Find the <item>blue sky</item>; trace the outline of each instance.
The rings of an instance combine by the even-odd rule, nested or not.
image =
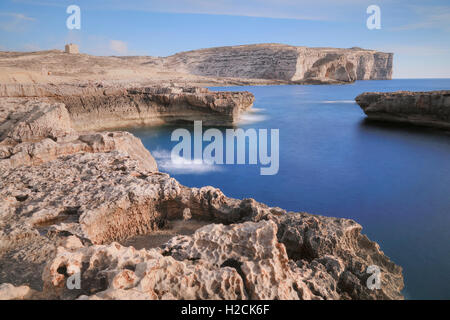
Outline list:
[[[81,52],[98,55],[142,55],[165,56],[181,51],[218,46],[271,42],[318,47],[349,47],[356,46],[394,53],[394,78],[450,78],[450,1],[358,0],[316,0],[312,1],[290,0],[82,0],[0,0],[0,50],[19,51],[31,51],[51,49],[63,49],[65,43],[72,42],[79,44]],[[66,26],[66,8],[73,3],[81,8],[81,30],[68,30]],[[381,8],[381,30],[370,30],[366,27],[367,7],[374,4]]]

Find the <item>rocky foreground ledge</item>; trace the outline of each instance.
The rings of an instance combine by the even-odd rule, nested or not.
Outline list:
[[[444,91],[414,92],[407,91],[389,92],[385,93],[381,92],[369,92],[361,94],[355,98],[356,101],[370,119],[385,121],[400,122],[423,126],[450,129],[450,90]]]
[[[84,103],[78,112],[70,112],[70,107],[47,96],[25,98],[23,92],[21,97],[0,98],[0,299],[402,299],[401,291],[403,287],[402,269],[389,260],[376,244],[361,233],[361,226],[352,220],[326,217],[300,212],[288,212],[276,207],[269,207],[252,199],[239,200],[226,197],[220,190],[213,187],[187,188],[165,173],[158,172],[157,165],[140,140],[126,132],[81,132],[78,128],[92,127],[92,121],[84,126],[82,109],[92,113],[96,106],[81,96],[73,99]],[[370,275],[366,269],[373,264],[380,268],[381,289],[370,290],[366,283]],[[68,289],[67,280],[80,273],[80,288]],[[114,115],[115,105],[102,104],[101,109]],[[127,97],[133,96],[133,91],[128,91]]]

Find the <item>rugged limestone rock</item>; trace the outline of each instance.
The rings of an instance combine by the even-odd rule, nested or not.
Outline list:
[[[21,286],[17,287],[11,284],[7,283],[2,283],[4,284],[0,284],[0,300],[21,300],[28,299],[32,298],[34,291],[27,286]]]
[[[379,250],[377,245],[359,233],[362,227],[350,220],[321,217],[302,213],[288,213],[278,208],[271,208],[250,199],[242,201],[228,198],[217,189],[207,187],[199,189],[184,187],[166,174],[141,170],[137,161],[116,152],[75,154],[36,166],[11,169],[1,173],[0,197],[2,205],[1,234],[0,280],[18,285],[26,283],[37,289],[44,290],[43,295],[48,297],[75,298],[82,294],[99,298],[215,298],[346,299],[401,298],[402,279],[401,269],[394,264]],[[184,208],[189,208],[193,219],[235,225],[211,224],[200,229],[192,236],[179,236],[172,239],[161,249],[145,250],[138,254],[134,249],[94,246],[90,244],[106,244],[162,228],[172,219],[183,219]],[[370,274],[366,273],[367,266],[373,263],[380,267],[382,276],[382,289],[374,291],[368,289],[365,282]],[[68,291],[64,285],[76,266],[83,268],[82,281],[87,286],[81,291]],[[118,266],[114,261],[129,260],[136,255],[140,256],[134,267]],[[188,278],[172,291],[169,284],[182,275]],[[73,255],[57,247],[68,243],[74,251]],[[82,241],[68,241],[67,236],[75,236]],[[40,273],[44,273],[44,283],[38,278]],[[50,258],[48,269],[44,272],[44,267]],[[141,268],[137,263],[145,263]],[[87,265],[94,266],[84,270]]]
[[[341,290],[341,299],[398,299],[402,297],[400,293],[403,286],[402,269],[387,258],[380,249],[378,244],[368,239],[365,235],[361,234],[362,227],[352,220],[326,217],[301,213],[278,216],[275,220],[279,226],[278,237],[285,246],[290,258],[296,260],[301,259],[301,266],[317,265],[316,261],[325,267],[326,272],[332,275],[335,280],[338,276],[337,284],[338,290]],[[369,290],[366,285],[369,275],[366,268],[371,265],[375,265],[380,268],[382,276],[381,281],[381,290]],[[316,286],[317,290],[322,290]]]
[[[104,86],[100,83],[96,85],[61,85],[56,87],[47,85],[0,85],[0,96],[9,97],[41,97],[53,102],[60,102],[64,104],[69,114],[73,127],[77,130],[98,130],[114,128],[155,124],[166,122],[203,120],[204,124],[217,125],[229,125],[238,120],[242,112],[253,106],[254,96],[248,92],[212,92],[205,88],[155,87],[144,87]]]
[[[73,251],[59,246],[55,259],[46,266],[43,276],[44,282],[44,292],[50,297],[76,298],[83,299],[145,299],[149,300],[166,299],[239,299],[246,298],[242,279],[236,270],[228,267],[220,268],[206,261],[178,261],[171,257],[162,255],[158,249],[144,250],[137,250],[132,247],[124,247],[116,242],[106,246],[89,246]],[[67,277],[79,272],[81,276],[81,290],[68,290],[66,286]]]
[[[80,132],[74,124],[78,118],[56,99],[89,101],[77,110],[81,114],[95,108],[91,100],[85,100],[78,90],[86,90],[87,96],[100,96],[94,87],[81,88],[57,88],[62,95],[41,93],[48,88],[23,88],[22,92],[39,92],[39,98],[1,98],[0,115],[0,259],[0,298],[9,299],[266,299],[402,299],[403,280],[400,268],[388,259],[376,244],[360,233],[362,227],[353,221],[292,212],[259,203],[252,199],[239,200],[226,197],[220,190],[212,187],[187,188],[166,174],[158,172],[154,160],[138,139],[126,132]],[[172,228],[174,220],[200,227],[192,234],[175,236],[161,247],[152,246],[139,250],[118,244],[140,235],[147,235]],[[148,96],[175,103],[180,99],[203,109],[210,96],[208,92],[203,95],[176,92],[142,89],[125,89],[128,95]],[[366,269],[375,264],[381,271],[381,289],[370,290],[365,283],[370,275]],[[213,96],[213,108],[229,108],[230,95],[220,96]],[[69,289],[66,282],[80,271],[81,289]],[[80,96],[66,94],[72,90]],[[79,117],[81,127],[86,118]]]
[[[137,251],[133,248],[125,248],[116,243],[106,246],[94,246],[77,250],[70,250],[60,247],[55,259],[47,265],[44,275],[45,289],[63,291],[55,295],[69,296],[75,294],[65,288],[66,275],[60,273],[63,268],[69,275],[79,272],[83,275],[81,283],[92,284],[81,290],[76,294],[84,293],[91,296],[80,296],[81,299],[136,297],[150,299],[255,299],[319,299],[324,297],[314,295],[308,288],[300,274],[296,274],[297,266],[288,259],[283,245],[278,242],[276,236],[276,224],[270,221],[262,221],[258,223],[250,222],[227,226],[215,224],[209,225],[198,230],[193,237],[178,237],[171,240],[164,251],[157,249]],[[194,250],[182,253],[183,249],[188,250],[189,245],[196,246]],[[176,258],[172,257],[172,249],[176,251]],[[103,277],[103,287],[98,280]]]
[[[385,93],[377,92],[369,92],[361,94],[355,98],[356,101],[370,119],[386,121],[403,122],[418,125],[450,129],[450,91],[445,91],[413,92],[406,91],[390,92]]]
[[[17,143],[16,141],[6,140],[0,142],[0,169],[12,168],[20,166],[35,165],[56,159],[60,156],[83,152],[88,152],[92,153],[99,152],[107,152],[116,150],[124,152],[131,155],[135,159],[139,160],[140,166],[144,169],[152,171],[157,171],[157,165],[154,159],[145,147],[143,146],[141,141],[128,132],[105,132],[99,133],[74,134],[54,139],[46,138],[37,142],[31,142]]]
[[[0,141],[7,139],[17,141],[36,141],[48,137],[54,139],[59,136],[70,134],[72,130],[70,117],[64,105],[60,103],[49,104],[44,102],[32,101],[24,101],[20,99],[2,99],[0,106]]]
[[[164,66],[182,72],[205,76],[274,79],[290,81],[295,81],[299,83],[331,83],[352,82],[356,80],[381,79],[391,79],[392,73],[393,54],[379,52],[357,48],[346,49],[298,47],[279,44],[259,44],[255,45],[234,46],[205,49],[179,53],[164,59]]]
[[[116,150],[125,152],[140,161],[141,168],[152,171],[157,171],[157,166],[155,161],[141,141],[128,132],[114,132],[94,133],[90,132],[78,133],[72,127],[72,123],[68,111],[62,103],[48,103],[18,98],[3,98],[0,108],[0,169],[29,165],[34,165],[53,160],[60,156],[81,152],[106,152]]]
[[[280,44],[258,44],[252,45],[221,47],[183,52],[167,57],[136,56],[132,57],[102,57],[83,54],[68,54],[58,50],[31,52],[0,52],[0,83],[74,83],[80,81],[96,81],[103,80],[121,82],[137,81],[150,85],[170,85],[174,82],[186,87],[195,85],[208,86],[296,83],[348,83],[355,80],[380,79],[390,79],[392,75],[393,54],[358,48],[343,49],[298,47]]]

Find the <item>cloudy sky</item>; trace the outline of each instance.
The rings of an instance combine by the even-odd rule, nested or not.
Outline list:
[[[394,78],[450,78],[450,2],[433,0],[369,0],[316,0],[312,1],[292,0],[70,0],[0,0],[0,50],[19,51],[31,51],[51,49],[62,49],[67,42],[78,43],[82,52],[99,55],[142,55],[165,56],[181,51],[217,46],[271,42],[318,47],[351,47],[356,46],[390,52],[394,52]],[[65,22],[69,16],[66,12],[67,7],[74,4],[81,8],[81,30],[68,30]],[[378,5],[381,10],[381,29],[369,30],[365,23],[369,16],[366,12],[368,5]]]

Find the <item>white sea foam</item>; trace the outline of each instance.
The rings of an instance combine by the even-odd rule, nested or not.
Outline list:
[[[242,115],[241,116],[238,122],[238,124],[250,124],[265,121],[267,118],[267,116],[259,114],[256,114],[261,111],[257,111],[253,113],[246,113]]]
[[[164,150],[158,149],[151,152],[155,159],[157,163],[160,170],[175,174],[199,174],[211,172],[215,172],[223,170],[220,166],[197,159],[191,160],[180,157],[176,157],[172,158],[169,150]]]

